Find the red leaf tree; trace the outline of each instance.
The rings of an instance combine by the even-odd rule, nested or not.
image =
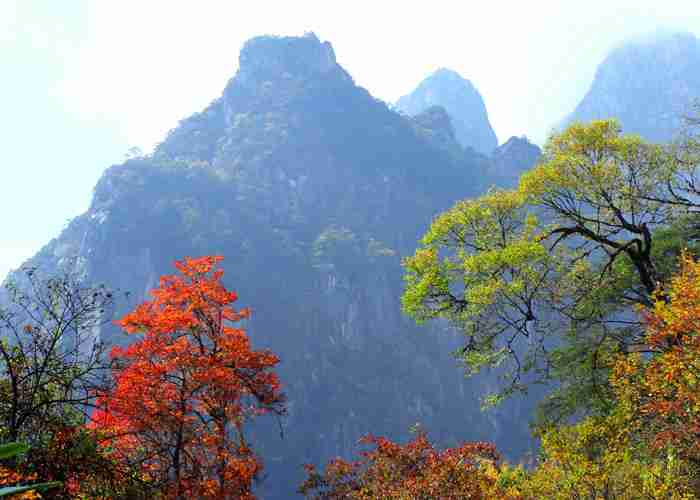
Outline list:
[[[114,348],[112,355],[116,362],[113,390],[100,396],[92,425],[107,435],[106,444],[120,461],[140,464],[146,478],[169,498],[179,499],[186,498],[254,498],[251,492],[253,479],[261,472],[262,463],[250,448],[244,436],[244,424],[254,417],[271,412],[281,415],[284,401],[277,375],[271,370],[280,360],[270,351],[254,351],[244,330],[230,325],[249,317],[249,309],[234,310],[231,304],[237,300],[237,294],[228,291],[220,282],[223,272],[216,268],[222,257],[187,258],[175,264],[181,275],[161,277],[159,288],[150,292],[154,300],[146,301],[117,322],[128,334],[141,333],[144,337],[126,348]]]
[[[612,380],[623,398],[631,402],[637,426],[656,449],[664,451],[671,449],[674,455],[690,460],[696,466],[700,464],[700,262],[696,261],[686,252],[682,257],[679,271],[664,288],[656,293],[653,307],[642,311],[647,325],[647,349],[653,353],[648,359],[627,356],[616,365]]]
[[[501,459],[493,445],[488,443],[465,443],[458,447],[441,450],[435,449],[421,430],[413,440],[403,445],[395,443],[385,438],[368,435],[361,440],[362,444],[373,446],[372,450],[363,452],[358,461],[348,461],[338,458],[330,461],[323,472],[319,472],[313,465],[306,465],[307,478],[298,491],[313,500],[373,500],[377,499],[444,500],[460,500],[464,499],[485,500],[495,498],[504,499],[515,499],[497,485],[498,467]]]

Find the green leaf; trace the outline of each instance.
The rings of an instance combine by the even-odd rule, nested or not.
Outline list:
[[[7,459],[25,453],[29,450],[29,446],[24,443],[11,442],[0,446],[0,460]]]

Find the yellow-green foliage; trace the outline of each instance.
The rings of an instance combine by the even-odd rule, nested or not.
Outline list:
[[[667,252],[659,246],[671,222],[678,219],[684,208],[663,200],[673,161],[665,149],[623,133],[615,120],[601,120],[575,125],[549,139],[540,164],[522,176],[517,190],[494,190],[478,198],[461,201],[434,219],[414,255],[404,260],[406,288],[402,300],[404,310],[419,322],[439,317],[447,319],[467,336],[463,358],[470,373],[485,365],[495,366],[525,347],[525,357],[514,363],[519,371],[537,368],[540,361],[551,364],[553,350],[546,348],[546,337],[555,336],[562,340],[552,342],[560,349],[572,338],[578,343],[581,363],[596,357],[594,351],[614,337],[624,344],[636,342],[639,329],[603,324],[638,304],[648,304],[658,280],[668,273],[665,264]]]
[[[418,321],[444,316],[458,324],[473,338],[475,349],[464,358],[470,368],[476,370],[483,364],[497,365],[501,352],[494,347],[495,331],[499,326],[496,318],[531,308],[535,302],[544,300],[546,277],[555,271],[554,253],[548,250],[541,241],[541,227],[536,216],[530,212],[520,192],[499,190],[490,192],[477,199],[460,201],[451,209],[436,218],[413,256],[404,260],[406,287],[402,300],[404,309]]]
[[[403,298],[404,308],[422,320],[438,315],[431,307],[424,307],[425,302],[448,300],[451,293],[448,284],[457,284],[464,292],[468,308],[461,312],[463,320],[479,314],[500,294],[510,295],[522,292],[526,286],[526,281],[537,274],[536,268],[547,256],[547,251],[537,240],[537,219],[524,213],[523,198],[515,191],[496,191],[474,200],[463,200],[435,219],[414,256],[405,259],[407,290]]]
[[[630,425],[631,417],[627,408],[619,407],[611,415],[604,417],[589,417],[577,424],[551,428],[542,433],[542,451],[540,460],[533,472],[527,472],[521,467],[504,467],[500,472],[500,485],[520,494],[523,500],[537,499],[638,500],[646,499],[653,500],[688,500],[696,498],[692,490],[692,476],[689,466],[670,454],[660,458],[649,455],[644,444],[636,441]]]
[[[637,136],[622,135],[619,124],[614,120],[599,120],[586,124],[574,124],[561,134],[552,136],[544,148],[544,161],[532,170],[521,177],[519,189],[523,195],[548,204],[557,199],[571,201],[573,206],[586,204],[604,209],[599,215],[613,219],[617,216],[611,209],[613,205],[623,212],[641,210],[643,204],[655,205],[655,202],[640,199],[641,195],[650,195],[659,190],[659,180],[666,171],[666,160],[662,147],[645,142]]]

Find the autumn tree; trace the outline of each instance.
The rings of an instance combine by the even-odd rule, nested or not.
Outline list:
[[[681,270],[670,282],[664,291],[656,294],[653,306],[643,311],[647,332],[647,342],[651,355],[644,358],[640,356],[628,357],[619,361],[615,367],[614,382],[622,399],[634,406],[636,429],[649,440],[655,448],[664,452],[670,449],[677,455],[700,466],[700,264],[686,254],[682,257]]]
[[[613,397],[607,380],[613,354],[644,349],[645,333],[634,309],[638,305],[651,305],[658,283],[666,280],[694,222],[691,206],[673,202],[668,179],[676,180],[680,167],[674,156],[662,146],[647,143],[637,137],[623,135],[616,121],[595,121],[588,125],[576,124],[548,139],[540,164],[522,176],[517,190],[494,190],[477,199],[462,201],[434,219],[414,255],[404,260],[407,287],[402,300],[405,311],[419,321],[445,317],[467,337],[461,357],[470,373],[485,367],[500,367],[508,380],[500,397],[525,386],[523,375],[529,372],[536,381],[558,380],[559,388],[546,402],[549,414],[565,415],[584,405],[610,409]]]
[[[573,425],[551,426],[542,432],[542,458],[532,473],[513,469],[502,473],[517,478],[518,490],[527,498],[577,498],[664,499],[695,499],[700,495],[700,401],[698,380],[700,376],[700,264],[685,252],[681,258],[678,272],[652,295],[653,305],[639,308],[645,332],[645,353],[617,354],[613,362],[611,384],[615,397],[614,409],[607,414],[590,416]]]
[[[632,426],[633,416],[628,405],[621,404],[608,414],[590,416],[574,424],[553,426],[540,430],[541,446],[540,455],[533,468],[527,470],[520,466],[502,466],[499,471],[498,482],[516,492],[524,500],[552,499],[609,500],[689,500],[697,498],[693,492],[694,469],[670,454],[651,454],[648,443],[641,439]]]
[[[63,499],[84,496],[91,498],[140,498],[135,494],[141,485],[133,470],[122,467],[100,450],[94,436],[83,428],[94,405],[96,393],[109,386],[111,364],[106,347],[99,338],[100,327],[107,322],[117,296],[105,286],[87,284],[75,273],[67,270],[47,277],[39,268],[27,267],[11,276],[0,296],[0,441],[21,440],[30,444],[27,451],[6,464],[13,472],[2,477],[9,479],[21,476],[27,478],[37,477],[60,482],[60,486],[43,493],[43,498]]]
[[[114,389],[100,397],[101,410],[94,415],[93,427],[109,435],[104,443],[119,461],[140,464],[143,472],[167,498],[185,499],[194,498],[253,498],[251,491],[253,481],[263,467],[244,436],[244,427],[252,418],[267,413],[283,413],[283,401],[278,378],[272,370],[279,360],[272,352],[252,350],[245,331],[232,325],[249,317],[249,309],[234,310],[231,304],[237,300],[236,293],[227,291],[221,282],[222,271],[216,268],[222,257],[204,257],[175,262],[180,274],[161,278],[160,286],[151,292],[153,299],[145,302],[117,322],[130,334],[139,335],[138,340],[125,348],[115,348],[111,355],[119,367],[114,372]]]
[[[493,445],[486,443],[466,443],[460,446],[443,450],[436,450],[422,430],[411,441],[403,445],[395,443],[385,438],[367,435],[360,442],[374,448],[362,453],[360,460],[348,461],[337,459],[330,461],[321,473],[312,465],[306,465],[307,477],[298,491],[313,500],[366,500],[387,499],[424,500],[441,499],[445,500],[470,499],[475,500],[497,498],[514,500],[520,497],[512,496],[496,484],[497,472],[500,458]]]

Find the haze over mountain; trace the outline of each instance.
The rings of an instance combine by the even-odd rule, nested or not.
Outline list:
[[[502,4],[483,2],[470,8],[458,2],[433,2],[428,10],[420,3],[403,5],[398,23],[394,4],[359,1],[351,11],[315,1],[233,3],[210,0],[176,3],[163,0],[110,2],[34,2],[3,0],[0,4],[0,59],[3,65],[0,94],[3,117],[0,124],[4,147],[3,195],[0,199],[0,211],[11,214],[21,205],[22,217],[6,217],[0,243],[0,279],[36,252],[47,239],[57,236],[67,221],[88,208],[93,187],[107,165],[120,162],[131,145],[148,152],[180,118],[205,107],[236,68],[235,57],[245,40],[260,33],[299,34],[309,29],[333,41],[337,53],[356,81],[386,102],[395,102],[438,66],[451,68],[473,81],[488,104],[489,119],[501,142],[524,133],[540,145],[551,127],[575,107],[591,83],[596,66],[616,43],[662,26],[700,34],[700,2],[687,0],[669,3],[640,0],[560,2],[538,5],[511,3],[505,16]],[[31,186],[31,203],[26,203],[28,193],[16,186]],[[123,36],[123,26],[129,26],[129,37]],[[471,19],[467,30],[463,20]]]
[[[422,81],[411,93],[400,98],[396,104],[396,108],[412,116],[420,113],[433,106],[443,106],[451,118],[457,140],[464,147],[469,147],[483,154],[489,155],[498,145],[497,137],[490,124],[485,104],[481,95],[471,82],[452,70],[441,68]]]
[[[557,128],[561,130],[574,121],[589,121],[593,119],[616,117],[621,123],[625,133],[634,133],[654,142],[666,142],[672,139],[682,125],[682,116],[687,115],[693,101],[700,98],[700,41],[691,33],[673,33],[629,41],[612,51],[598,67],[594,80],[588,92],[573,112]]]
[[[489,159],[457,143],[449,115],[440,107],[431,108],[411,119],[400,115],[362,89],[337,62],[331,45],[310,34],[300,37],[257,37],[247,42],[241,51],[239,70],[208,108],[181,121],[150,156],[135,158],[109,168],[97,184],[89,210],[75,219],[29,262],[47,272],[71,266],[88,280],[132,292],[132,302],[120,304],[115,317],[143,299],[161,275],[173,273],[173,261],[187,256],[224,255],[225,283],[254,313],[246,326],[256,348],[269,347],[282,359],[279,372],[289,399],[289,415],[284,421],[284,439],[280,439],[276,421],[268,421],[255,429],[253,440],[266,465],[267,479],[260,492],[265,499],[290,498],[302,476],[302,464],[356,453],[358,438],[369,431],[398,439],[406,437],[410,426],[421,421],[438,443],[491,438],[507,454],[516,458],[531,447],[527,423],[532,409],[526,400],[513,401],[490,413],[481,413],[478,399],[494,388],[495,381],[487,376],[467,381],[451,354],[461,340],[438,325],[419,327],[401,314],[399,300],[403,288],[400,258],[411,253],[432,217],[458,199],[478,194],[500,179]],[[530,167],[536,157],[501,157],[505,172]],[[104,340],[121,344],[127,339],[109,328],[99,333]]]
[[[143,298],[161,274],[173,273],[172,261],[187,256],[223,254],[226,282],[254,312],[247,326],[255,347],[269,347],[282,358],[280,374],[289,398],[290,416],[284,421],[285,439],[279,439],[275,421],[256,428],[253,441],[263,457],[269,479],[261,486],[264,498],[288,498],[301,477],[301,464],[355,454],[357,438],[369,431],[402,440],[413,423],[421,422],[439,444],[470,439],[492,439],[509,457],[518,458],[531,447],[527,425],[532,409],[529,400],[513,400],[491,414],[479,412],[479,398],[494,388],[495,381],[487,376],[465,381],[451,354],[461,340],[438,324],[417,327],[400,313],[399,298],[403,289],[400,258],[411,253],[433,217],[457,200],[479,194],[492,184],[509,186],[539,159],[540,149],[523,137],[512,137],[498,146],[482,97],[473,85],[453,71],[440,69],[397,103],[398,114],[358,85],[337,60],[332,46],[312,34],[301,37],[257,37],[244,44],[238,70],[221,95],[202,111],[182,120],[153,152],[110,167],[98,182],[89,210],[76,218],[29,262],[48,272],[69,266],[87,279],[132,292],[131,303],[121,303],[115,317]],[[568,120],[619,116],[625,129],[653,140],[667,140],[680,126],[678,115],[700,91],[700,52],[696,37],[680,34],[658,40],[628,43],[612,52],[600,66],[590,91]],[[114,344],[127,341],[112,328],[99,333]]]

